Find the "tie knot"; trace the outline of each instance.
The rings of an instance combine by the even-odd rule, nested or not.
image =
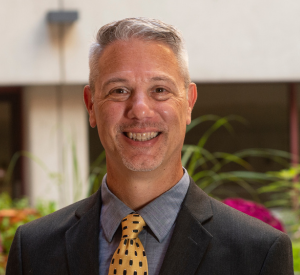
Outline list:
[[[138,234],[143,230],[143,228],[146,224],[142,217],[138,214],[137,213],[133,213],[128,215],[122,220],[122,239],[128,239],[126,238],[133,239],[137,238]]]

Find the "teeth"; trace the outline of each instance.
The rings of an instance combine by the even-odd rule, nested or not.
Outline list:
[[[155,138],[158,134],[158,132],[152,132],[138,133],[126,132],[127,137],[134,140],[141,141],[145,141]]]

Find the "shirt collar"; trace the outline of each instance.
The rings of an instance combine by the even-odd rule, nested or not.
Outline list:
[[[184,172],[183,176],[177,184],[141,209],[136,212],[141,215],[156,237],[161,242],[164,240],[174,223],[176,219],[190,182],[188,174],[185,168],[183,168]],[[111,242],[115,233],[119,226],[122,219],[126,216],[134,211],[117,198],[108,188],[106,182],[106,174],[102,181],[101,191],[102,201],[101,217],[100,218],[102,228],[108,242]]]

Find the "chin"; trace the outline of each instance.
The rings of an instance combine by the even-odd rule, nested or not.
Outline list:
[[[154,170],[158,168],[162,163],[162,159],[160,160],[152,160],[152,161],[148,159],[147,160],[139,161],[136,160],[136,161],[129,160],[125,158],[122,159],[122,160],[125,167],[130,170],[132,171],[141,172],[149,172]]]

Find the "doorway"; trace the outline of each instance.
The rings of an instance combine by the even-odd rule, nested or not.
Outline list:
[[[22,150],[22,125],[21,92],[21,88],[17,87],[8,87],[10,88],[1,87],[0,90],[0,157],[0,192],[7,192],[13,199],[21,196],[24,194],[22,160],[18,157],[11,173],[9,173],[9,168],[12,163],[12,159],[14,155]]]

